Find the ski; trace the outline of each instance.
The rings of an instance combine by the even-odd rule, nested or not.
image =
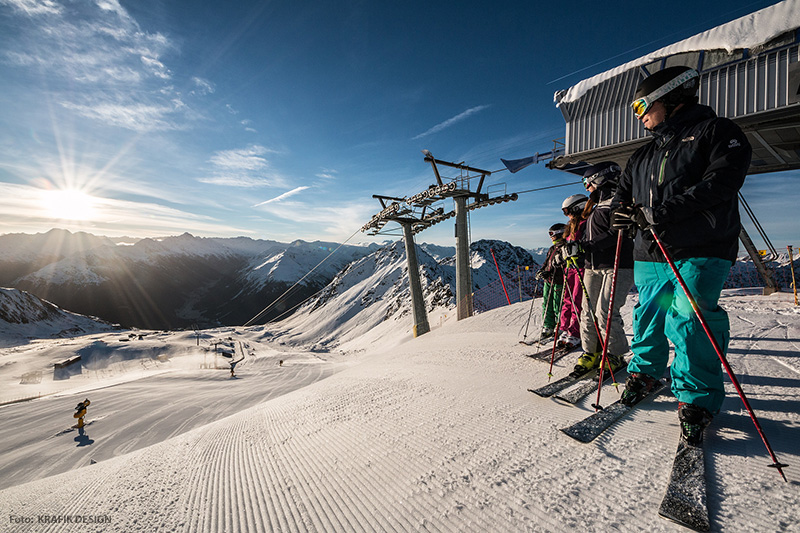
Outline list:
[[[707,503],[703,443],[695,447],[689,444],[681,437],[676,453],[668,485],[658,512],[660,516],[696,531],[704,532],[709,530],[710,524]]]
[[[535,340],[520,340],[519,343],[529,346],[543,345],[547,345],[551,344],[553,340],[553,336],[551,334],[550,336]]]
[[[543,397],[549,397],[569,387],[579,381],[586,379],[590,379],[597,376],[597,370],[591,370],[586,373],[578,375],[577,376],[571,373],[555,381],[535,389],[527,389],[531,392]]]
[[[551,361],[551,357],[554,362],[571,353],[581,348],[579,345],[575,346],[557,347],[555,353],[553,354],[552,346],[549,347],[533,354],[529,354],[528,357],[542,361],[549,362]]]
[[[578,384],[571,388],[568,385],[557,394],[556,393],[555,398],[574,404],[593,392],[597,390],[598,380],[598,370],[593,370],[590,375],[588,373],[578,379]],[[611,379],[611,373],[606,370],[604,373],[604,383]],[[624,372],[624,366],[617,371]]]
[[[664,386],[663,382],[657,381],[652,390],[647,393],[638,403],[629,406],[623,403],[619,400],[566,428],[560,430],[577,441],[587,443],[592,441],[615,422],[621,418],[631,410],[643,400],[653,396],[659,392]]]

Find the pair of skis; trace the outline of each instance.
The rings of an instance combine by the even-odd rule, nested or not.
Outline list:
[[[694,530],[704,532],[709,530],[710,524],[707,502],[707,495],[705,475],[704,450],[702,444],[696,446],[688,444],[682,435],[673,462],[667,489],[659,507],[658,514],[662,517]],[[619,400],[568,427],[560,430],[569,436],[581,442],[587,443],[592,441],[615,422],[632,410],[643,400],[653,397],[663,389],[664,385],[659,380],[654,387],[635,404],[629,405],[623,403]]]
[[[528,390],[542,397],[554,397],[572,404],[575,404],[588,395],[597,390],[598,382],[598,369],[594,369],[581,374],[571,373],[553,382],[538,388]],[[604,375],[604,383],[611,379],[611,374],[607,372]]]

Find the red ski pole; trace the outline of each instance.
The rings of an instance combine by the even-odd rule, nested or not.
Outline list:
[[[593,406],[597,412],[601,407],[600,400],[604,374],[605,365],[608,360],[607,350],[610,336],[610,332],[615,301],[615,297],[620,258],[623,240],[623,230],[619,230],[616,246],[615,257],[610,294],[605,336],[599,374],[597,400]],[[609,362],[609,369],[612,373],[612,379],[616,381]]]
[[[678,270],[674,262],[652,227],[649,230],[682,288],[693,309],[695,314],[702,326],[721,362],[732,382],[740,398],[744,404],[754,425],[759,435],[764,443],[773,462],[770,466],[777,469],[784,481],[788,481],[781,468],[789,465],[779,463],[766,437],[756,416],[737,379],[725,357],[696,301]]]
[[[492,248],[490,248],[491,254],[492,256],[497,269],[498,275],[500,279],[502,287],[504,291],[508,304],[509,305],[511,305],[510,299],[500,270],[494,252]]]

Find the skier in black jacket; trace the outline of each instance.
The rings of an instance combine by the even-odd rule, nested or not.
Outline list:
[[[548,250],[546,257],[541,268],[537,273],[536,278],[544,280],[543,297],[543,326],[540,340],[552,337],[555,333],[554,328],[561,309],[564,284],[563,259],[561,255],[561,249],[564,243],[564,233],[566,226],[560,222],[549,227],[549,235],[553,244]]]
[[[701,442],[704,429],[721,407],[724,391],[721,365],[709,340],[650,232],[652,227],[674,260],[723,351],[727,351],[730,329],[727,313],[717,305],[721,291],[737,253],[740,228],[737,193],[743,184],[751,160],[751,148],[742,130],[730,120],[717,117],[711,108],[697,103],[698,73],[689,67],[670,67],[653,74],[639,84],[632,105],[636,115],[653,136],[653,140],[637,150],[630,158],[620,179],[613,203],[621,207],[614,211],[612,225],[616,229],[640,228],[634,251],[634,276],[640,299],[634,310],[632,350],[634,355],[627,369],[631,372],[621,401],[634,404],[663,373],[668,362],[670,340],[675,346],[675,356],[671,367],[672,391],[679,401],[679,414],[683,435],[691,445]]]
[[[602,354],[602,343],[605,339],[608,313],[616,255],[617,231],[611,230],[611,203],[621,171],[620,166],[613,162],[607,161],[592,165],[583,172],[583,183],[589,194],[589,200],[583,212],[586,224],[578,245],[584,257],[584,271],[583,280],[588,296],[581,313],[580,326],[581,342],[584,352],[579,358],[573,372],[579,375],[599,366]],[[633,283],[633,243],[629,236],[624,235],[618,266],[607,355],[613,371],[625,364],[623,356],[629,348],[619,310],[624,304]],[[602,337],[598,339],[594,320],[596,320]]]

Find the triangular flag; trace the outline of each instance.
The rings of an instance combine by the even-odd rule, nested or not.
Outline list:
[[[532,164],[536,163],[538,159],[537,156],[532,156],[527,158],[512,160],[506,160],[501,158],[502,162],[511,173],[515,173]]]

